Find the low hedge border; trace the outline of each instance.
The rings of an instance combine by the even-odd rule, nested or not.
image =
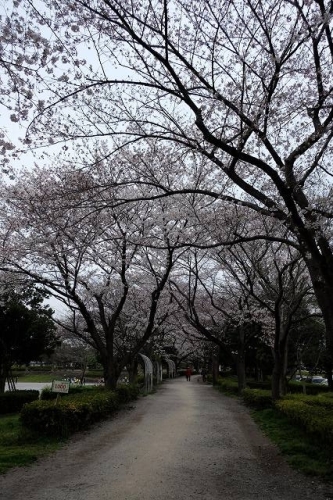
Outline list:
[[[304,388],[307,395],[312,395],[325,394],[329,392],[329,390],[328,386],[319,385],[310,383],[306,383],[296,382],[290,381],[287,386],[287,389],[289,393],[296,394],[304,394]]]
[[[0,414],[15,413],[21,411],[24,404],[29,403],[33,401],[38,400],[39,396],[39,390],[18,390],[16,391],[8,391],[4,393],[0,393]]]
[[[287,398],[276,401],[275,406],[278,410],[289,418],[293,422],[301,427],[309,434],[321,442],[325,446],[331,447],[333,443],[333,406],[327,407],[327,402],[319,399],[316,401],[306,400],[305,396],[302,398]]]
[[[273,405],[272,394],[270,390],[254,389],[247,388],[242,391],[242,396],[244,403],[252,408],[258,409],[262,409],[271,408]]]
[[[225,378],[219,378],[216,385],[218,389],[222,392],[229,394],[236,395],[238,394],[238,383],[237,379]]]
[[[94,390],[66,396],[60,398],[57,402],[53,400],[39,400],[26,405],[22,408],[20,416],[22,424],[27,428],[34,431],[51,436],[66,437],[77,431],[86,429],[92,424],[103,419],[107,418],[119,409],[120,405],[136,398],[138,394],[138,389],[130,385],[126,386],[120,386],[114,391],[110,391],[100,387],[94,388]]]
[[[118,397],[120,404],[123,404],[131,401],[137,399],[140,393],[140,389],[138,385],[134,384],[119,384],[116,389],[116,393]]]
[[[313,439],[320,442],[323,447],[328,450],[333,455],[332,447],[333,443],[333,393],[329,393],[321,388],[314,387],[314,391],[317,395],[313,395],[298,393],[290,393],[280,400],[274,401],[272,399],[271,390],[255,389],[247,388],[242,391],[242,398],[245,404],[250,407],[257,410],[261,410],[269,408],[273,408],[285,416],[294,424],[305,431]],[[236,380],[230,379],[219,379],[217,386],[222,392],[236,394],[238,389]],[[310,383],[306,386],[313,387]]]

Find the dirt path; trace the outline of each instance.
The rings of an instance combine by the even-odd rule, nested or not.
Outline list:
[[[262,435],[250,418],[247,410],[235,400],[222,396],[211,387],[198,383],[194,377],[190,383],[182,379],[166,382],[156,394],[141,399],[134,403],[134,408],[120,412],[118,416],[86,433],[74,437],[67,446],[50,457],[32,466],[13,470],[4,476],[0,476],[0,500],[13,500],[189,500],[297,500],[310,499],[323,500],[329,498],[323,488],[290,470],[274,448]]]

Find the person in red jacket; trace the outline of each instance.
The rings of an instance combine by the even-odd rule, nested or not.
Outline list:
[[[185,375],[186,373],[186,380],[189,381],[190,381],[191,377],[192,371],[190,367],[187,367],[186,370]]]

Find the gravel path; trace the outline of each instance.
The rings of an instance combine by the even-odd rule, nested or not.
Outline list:
[[[155,394],[141,399],[112,419],[85,433],[74,436],[66,446],[51,456],[29,467],[15,469],[0,478],[0,500],[6,500],[193,500],[300,500],[307,499],[324,500],[332,497],[325,488],[289,469],[274,447],[263,436],[249,416],[248,410],[233,399],[225,397],[209,386],[198,383],[194,377],[191,382],[181,379],[166,382]]]

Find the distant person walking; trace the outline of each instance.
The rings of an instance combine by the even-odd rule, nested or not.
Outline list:
[[[202,380],[204,382],[206,382],[206,375],[207,373],[205,369],[204,368],[201,370]]]
[[[186,370],[185,375],[186,373],[186,380],[189,381],[190,381],[191,377],[192,371],[190,367],[187,367]]]

